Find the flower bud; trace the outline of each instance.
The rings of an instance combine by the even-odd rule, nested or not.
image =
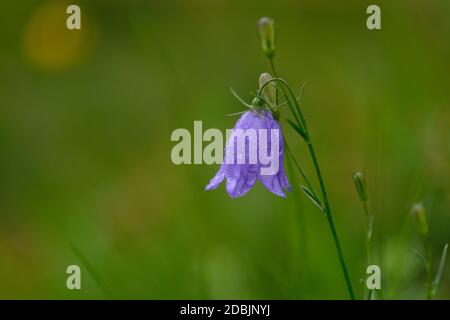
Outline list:
[[[269,59],[273,58],[273,57],[275,53],[275,47],[276,37],[275,32],[274,21],[271,19],[267,17],[262,17],[259,21],[259,29],[261,41],[262,49],[265,54]]]
[[[412,206],[411,210],[411,214],[413,217],[416,226],[417,232],[418,232],[420,236],[426,237],[428,234],[429,229],[428,228],[428,224],[426,216],[425,209],[422,203],[417,203]]]
[[[352,173],[352,177],[354,181],[355,187],[359,196],[362,201],[366,201],[368,197],[367,193],[367,189],[366,184],[364,173],[360,171],[359,171]]]
[[[270,104],[270,107],[274,108],[276,105],[276,89],[275,84],[272,80],[272,82],[266,85],[262,91],[262,96],[266,102]],[[264,84],[265,84],[272,79],[272,76],[268,73],[262,73],[259,78],[259,86],[260,88],[264,86]]]

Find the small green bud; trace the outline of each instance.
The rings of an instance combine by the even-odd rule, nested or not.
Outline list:
[[[362,201],[366,201],[368,197],[366,183],[364,173],[360,171],[359,171],[352,173],[352,177],[354,181],[355,187],[359,196]]]
[[[267,17],[262,17],[259,21],[259,29],[262,47],[263,51],[268,58],[272,59],[275,53],[276,36],[274,24],[273,20]]]
[[[418,234],[423,237],[427,236],[429,231],[428,226],[428,224],[426,216],[425,209],[422,203],[417,203],[412,206],[411,211],[411,215],[413,216]]]
[[[262,96],[267,103],[269,103],[273,109],[276,105],[276,89],[275,84],[272,80],[272,82],[265,86],[263,90],[262,91]],[[272,76],[268,73],[262,73],[259,78],[259,86],[260,88],[264,86],[264,84],[271,80]]]

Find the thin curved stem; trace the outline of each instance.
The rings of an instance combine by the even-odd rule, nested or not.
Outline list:
[[[235,97],[235,98],[245,106],[248,108],[251,108],[252,106],[248,104],[234,91],[232,87],[230,87],[231,94],[232,93]]]

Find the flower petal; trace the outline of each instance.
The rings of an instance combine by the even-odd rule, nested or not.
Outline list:
[[[227,181],[226,188],[227,192],[232,198],[236,198],[244,195],[252,188],[255,183],[257,178],[257,174],[249,172],[245,169],[247,169],[244,165],[240,165],[241,167],[241,173],[237,176],[233,176],[227,177]]]
[[[272,176],[267,175],[265,176],[260,174],[259,179],[264,186],[270,191],[276,195],[283,197],[286,197],[278,177],[278,175],[270,175]]]
[[[242,115],[235,125],[234,130],[240,129],[244,130],[251,129],[258,131],[260,129],[276,129],[280,130],[278,155],[279,159],[279,168],[277,173],[273,175],[261,175],[261,169],[262,165],[259,160],[256,164],[237,164],[237,158],[243,158],[249,161],[249,147],[246,143],[244,147],[244,154],[238,154],[237,141],[236,137],[230,139],[225,146],[224,162],[217,173],[205,188],[207,190],[211,190],[217,188],[220,183],[226,178],[226,189],[228,194],[233,198],[239,197],[245,195],[253,186],[258,178],[269,191],[279,196],[286,197],[284,190],[292,191],[285,173],[284,164],[284,149],[283,138],[279,124],[268,111],[257,111],[251,110]],[[270,152],[272,144],[270,140],[271,137],[269,133],[267,136],[267,152]],[[228,159],[232,161],[227,164],[227,155],[234,154],[234,159]],[[257,132],[258,146],[257,144],[258,159],[259,157],[259,147],[261,143]]]
[[[281,187],[289,191],[292,191],[292,189],[289,183],[285,172],[284,165],[282,162],[280,165],[280,168],[278,174],[278,178],[280,182]]]
[[[225,166],[226,165],[222,164],[219,170],[214,177],[210,180],[209,184],[205,187],[205,190],[211,190],[216,189],[223,180],[225,177]]]

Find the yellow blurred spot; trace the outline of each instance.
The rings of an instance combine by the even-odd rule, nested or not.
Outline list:
[[[65,12],[69,3],[54,2],[52,1],[39,6],[32,15],[25,29],[23,40],[23,48],[26,58],[33,64],[47,71],[57,71],[69,68],[81,59],[86,54],[88,47],[89,28],[87,28],[86,17],[85,13],[81,7],[81,30],[68,30],[66,26],[66,19],[70,16]]]

